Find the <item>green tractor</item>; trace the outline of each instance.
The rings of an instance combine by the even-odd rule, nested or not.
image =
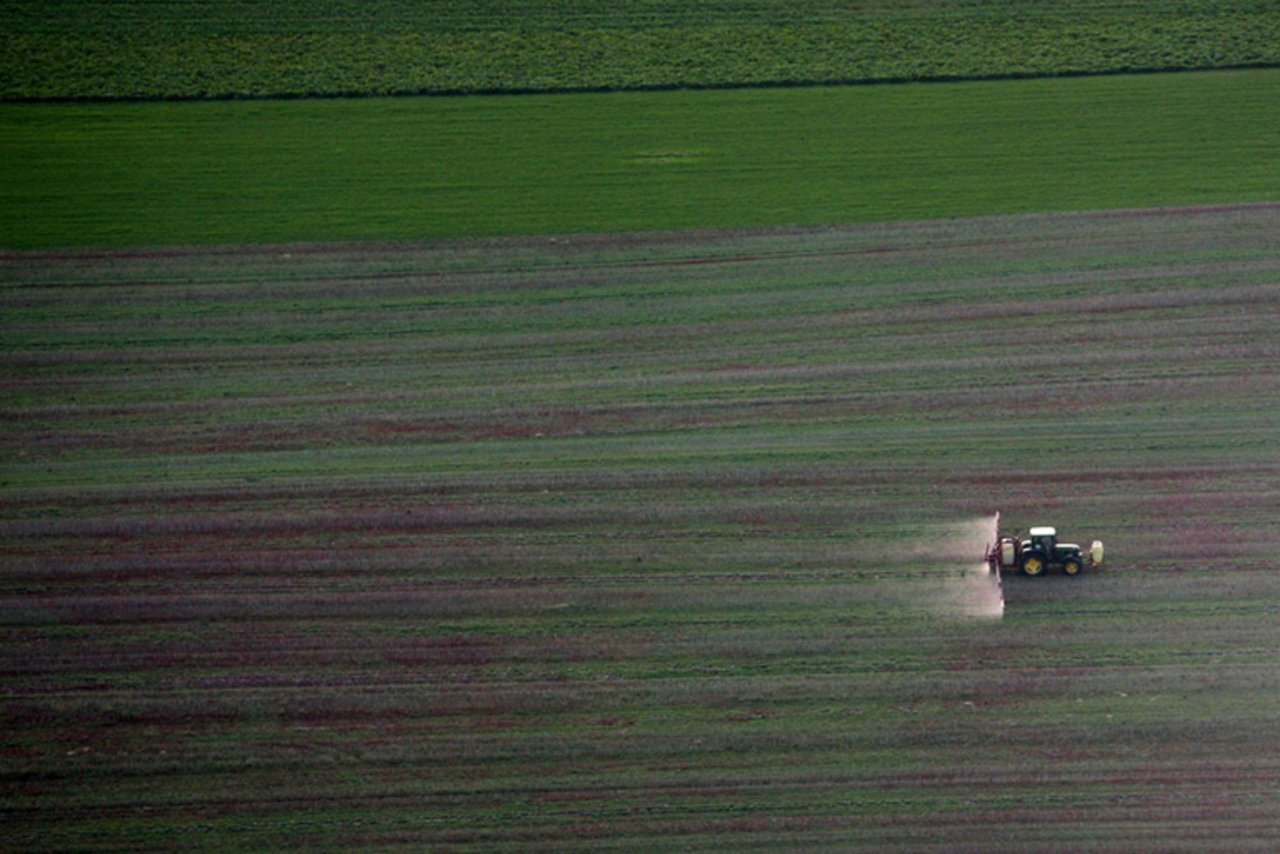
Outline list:
[[[1058,570],[1069,576],[1077,576],[1086,566],[1096,568],[1102,564],[1104,551],[1101,541],[1094,541],[1087,553],[1075,544],[1058,542],[1056,529],[1052,527],[1033,527],[1025,540],[1016,536],[998,537],[989,549],[986,556],[989,571],[999,577],[1005,572],[1020,571],[1028,576],[1035,577],[1045,574],[1048,570]]]

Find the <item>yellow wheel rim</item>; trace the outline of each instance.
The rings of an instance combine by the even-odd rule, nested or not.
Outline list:
[[[1069,561],[1064,566],[1064,572],[1069,575],[1075,575],[1079,573],[1081,567],[1079,563],[1073,561]]]
[[[1028,557],[1024,563],[1024,570],[1027,575],[1032,576],[1039,575],[1043,568],[1043,564],[1040,558],[1036,557]]]

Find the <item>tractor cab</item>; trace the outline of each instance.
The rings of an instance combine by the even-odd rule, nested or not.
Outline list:
[[[1035,550],[1044,555],[1047,559],[1051,559],[1054,555],[1056,543],[1056,529],[1052,527],[1036,527],[1030,529],[1027,548]]]
[[[1042,568],[1062,568],[1067,575],[1078,574],[1083,562],[1080,546],[1073,543],[1061,543],[1057,541],[1056,529],[1052,527],[1032,527],[1022,553],[1024,571],[1030,575],[1037,575]],[[1027,560],[1034,560],[1037,556],[1040,562],[1029,564]]]

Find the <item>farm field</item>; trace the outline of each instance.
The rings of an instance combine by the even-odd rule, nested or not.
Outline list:
[[[15,849],[365,847],[507,850],[863,847],[870,850],[1274,850],[1280,842],[1277,725],[1280,468],[1280,204],[662,233],[1,254],[0,609],[0,818]],[[974,606],[982,520],[999,509],[1011,527],[1054,523],[1069,540],[1107,542],[1108,568],[1079,578],[1009,579],[1002,619]]]
[[[112,0],[45,0],[0,5],[0,100],[240,98],[723,87],[1012,77],[1274,66],[1280,63],[1280,5],[1274,0],[1129,0],[1121,4],[1089,0],[1030,3],[1019,0],[888,2],[884,0],[748,0],[694,4],[664,0],[531,0],[515,6],[493,0],[433,0],[428,4],[393,0],[274,0]]]
[[[0,105],[0,248],[38,248],[401,239],[826,224],[1035,212],[1269,201],[1276,197],[1280,69],[1204,73],[870,87],[419,99],[374,99],[235,103]]]

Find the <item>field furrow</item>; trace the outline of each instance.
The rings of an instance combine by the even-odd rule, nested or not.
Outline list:
[[[53,849],[426,847],[437,851],[781,847],[898,850],[1272,849],[1280,842],[1276,813],[1280,470],[1280,206],[1265,205],[930,221],[850,227],[416,243],[5,254],[0,260],[0,790],[7,845]],[[1003,618],[992,612],[981,554],[989,517],[999,509],[1009,529],[1053,523],[1068,541],[1106,541],[1106,566],[1078,577],[1006,578]]]

